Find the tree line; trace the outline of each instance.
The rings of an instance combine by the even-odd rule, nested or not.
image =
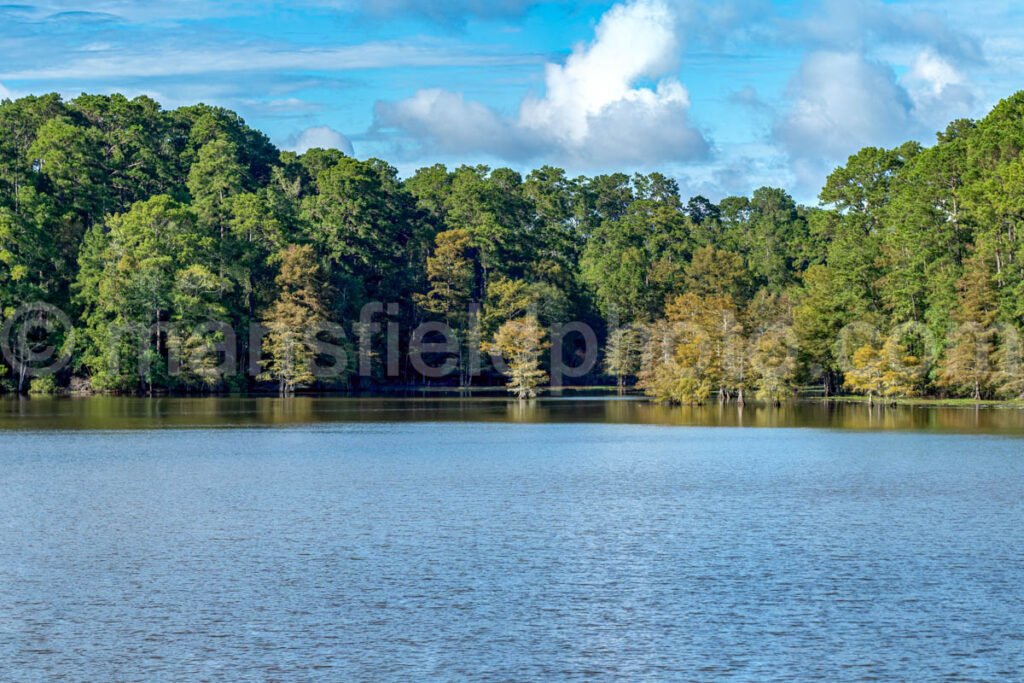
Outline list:
[[[75,332],[63,335],[72,361],[56,375],[33,380],[6,356],[4,389],[46,391],[71,385],[102,392],[222,391],[366,388],[439,382],[463,386],[509,382],[518,395],[531,396],[547,378],[551,327],[578,320],[596,331],[602,358],[580,382],[636,385],[660,401],[694,403],[717,399],[781,401],[810,385],[827,394],[856,391],[872,399],[919,395],[1017,398],[1024,392],[1020,337],[1024,315],[1024,92],[1002,101],[984,120],[956,120],[927,148],[912,142],[893,149],[864,148],[828,176],[816,207],[799,206],[784,189],[763,187],[744,197],[685,199],[676,181],[660,173],[574,177],[547,165],[524,175],[508,168],[428,166],[404,179],[384,160],[351,158],[336,150],[281,151],[232,111],[202,104],[168,111],[147,97],[84,95],[66,102],[54,94],[0,102],[0,318],[11,321],[25,302],[47,302],[71,317]],[[386,347],[383,328],[417,329],[424,322],[443,323],[454,343],[438,355],[453,371],[441,380],[425,378],[412,361],[411,341],[401,337],[394,358],[364,357],[353,348],[352,335],[367,332]],[[320,353],[317,341],[349,350],[351,362],[330,375],[312,372]],[[371,332],[331,324],[358,320],[367,303],[397,304]],[[250,375],[222,362],[226,338],[241,356],[257,354],[261,372]],[[469,373],[473,344],[510,361],[502,373],[485,352],[483,372]],[[556,349],[571,366],[585,342],[577,339]],[[261,336],[231,334],[258,324]]]

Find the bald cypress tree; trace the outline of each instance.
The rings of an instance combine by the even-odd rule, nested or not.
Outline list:
[[[489,348],[492,354],[500,355],[507,366],[507,390],[521,400],[536,398],[539,385],[547,381],[548,376],[541,366],[541,352],[549,346],[544,337],[544,332],[535,316],[529,315],[520,319],[508,321],[499,328]]]
[[[947,347],[941,363],[938,384],[956,391],[969,394],[976,400],[991,389],[995,375],[994,356],[995,324],[997,313],[997,302],[992,282],[992,270],[986,258],[981,254],[975,253],[967,262],[965,272],[958,284],[957,306],[953,315],[954,326],[947,339]]]
[[[322,276],[312,246],[290,246],[282,252],[280,271],[276,279],[280,294],[267,311],[263,321],[268,333],[263,349],[270,356],[259,378],[277,381],[280,395],[285,396],[293,394],[296,389],[314,384],[313,364],[315,357],[315,346],[311,331],[325,320],[325,307],[321,298]]]

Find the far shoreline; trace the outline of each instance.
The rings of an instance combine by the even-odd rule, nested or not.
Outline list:
[[[298,392],[292,396],[284,397],[273,391],[252,391],[241,393],[192,393],[162,392],[153,394],[123,393],[64,392],[53,394],[21,395],[10,393],[0,394],[0,401],[8,402],[27,401],[51,401],[99,399],[121,399],[142,400],[273,399],[287,401],[294,399],[373,399],[391,400],[498,399],[519,402],[502,386],[483,386],[477,387],[409,386],[405,387],[381,387],[363,390]],[[719,405],[735,407],[743,405],[755,408],[779,408],[799,404],[848,404],[868,406],[878,409],[902,407],[1000,409],[1024,409],[1024,399],[988,399],[913,397],[886,399],[874,398],[870,403],[867,397],[858,395],[839,395],[824,397],[817,395],[799,395],[777,406],[757,400],[749,400],[739,405],[735,400],[722,401],[712,398],[702,404],[661,404],[638,390],[619,392],[615,386],[565,386],[557,389],[545,388],[535,400],[540,401],[577,398],[638,401],[671,408],[709,408]]]

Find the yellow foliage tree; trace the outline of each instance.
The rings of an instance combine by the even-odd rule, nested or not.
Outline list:
[[[786,327],[769,328],[762,333],[753,344],[750,366],[757,385],[756,399],[777,405],[792,397],[796,390],[795,381],[797,370],[797,363],[792,329]]]
[[[953,317],[956,327],[951,331],[938,378],[938,384],[962,393],[969,392],[976,401],[990,388],[996,379],[995,356],[995,345],[996,297],[992,286],[990,266],[982,254],[974,254],[965,265],[965,273],[958,284],[958,302]]]
[[[1020,332],[1012,325],[1003,325],[999,327],[998,342],[998,349],[995,354],[995,371],[993,377],[997,393],[1004,398],[1017,399],[1024,399],[1024,357],[1021,336]]]
[[[909,353],[896,335],[890,335],[881,347],[869,343],[862,346],[852,355],[852,367],[846,374],[846,386],[853,391],[866,394],[870,406],[875,396],[891,399],[916,395],[923,373],[923,366],[919,358]]]
[[[908,352],[907,348],[902,344],[896,336],[890,335],[882,348],[883,367],[882,378],[882,395],[890,399],[910,397],[917,394],[924,371],[924,367],[920,358]]]
[[[264,380],[277,380],[281,396],[292,395],[297,388],[314,383],[313,364],[316,352],[315,342],[309,333],[326,318],[320,292],[322,288],[320,270],[313,248],[307,245],[290,247],[282,252],[280,272],[276,279],[280,293],[265,315],[262,324],[269,330],[263,349],[270,357],[259,377]]]
[[[490,352],[503,358],[507,367],[507,389],[521,400],[536,397],[538,387],[548,380],[548,375],[541,367],[541,352],[550,345],[544,338],[545,334],[536,317],[531,315],[520,319],[507,321],[496,332],[493,341],[489,346]]]
[[[845,373],[845,386],[855,392],[865,394],[868,399],[869,405],[873,403],[874,396],[881,394],[883,369],[880,350],[871,344],[866,344],[855,351],[852,358],[852,367]]]
[[[746,346],[732,297],[726,294],[702,296],[690,291],[669,303],[666,309],[666,319],[649,327],[648,342],[642,358],[639,386],[658,401],[671,403],[702,404],[716,391],[721,400],[727,399],[735,392],[741,396],[747,373]]]

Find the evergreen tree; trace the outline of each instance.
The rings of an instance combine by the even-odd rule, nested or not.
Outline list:
[[[452,230],[438,234],[433,254],[427,260],[426,271],[430,289],[426,294],[417,297],[418,305],[424,310],[443,317],[447,324],[460,328],[464,324],[468,305],[472,298],[475,281],[474,265],[472,259],[471,235],[464,230]]]
[[[743,258],[738,254],[717,248],[709,244],[697,250],[685,268],[685,286],[687,291],[702,296],[727,295],[738,300],[742,294],[747,275],[743,262]]]
[[[229,310],[224,301],[231,288],[230,281],[217,275],[204,265],[191,265],[177,272],[170,298],[174,324],[168,339],[170,353],[181,367],[177,381],[187,387],[215,388],[227,379],[221,369],[221,361],[217,352],[218,345],[235,341],[224,333],[224,327],[230,328]],[[238,349],[230,349],[228,354],[233,355]],[[233,376],[235,368],[228,370]]]
[[[167,368],[166,325],[172,320],[173,308],[172,293],[179,269],[198,262],[209,261],[214,242],[200,227],[192,210],[167,196],[159,195],[144,202],[138,202],[126,213],[111,217],[105,226],[95,226],[90,232],[80,255],[80,272],[76,283],[77,299],[84,309],[86,343],[81,352],[80,363],[90,371],[94,388],[98,390],[127,391],[140,381],[149,392],[168,386]]]

